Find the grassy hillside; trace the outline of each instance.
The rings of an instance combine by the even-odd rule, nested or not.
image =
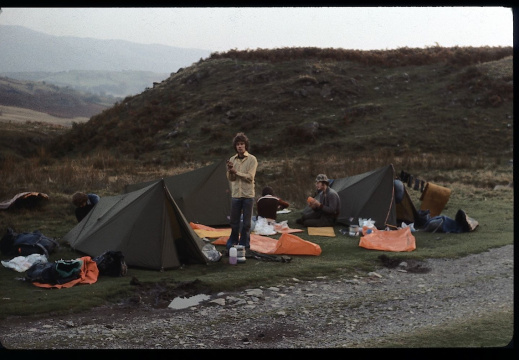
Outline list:
[[[68,204],[68,198],[77,188],[106,195],[121,193],[126,185],[189,171],[233,154],[231,142],[236,132],[243,131],[251,138],[251,152],[260,160],[255,184],[259,193],[264,185],[273,185],[276,191],[295,206],[303,206],[316,174],[325,173],[332,179],[361,173],[392,163],[397,171],[403,170],[448,187],[457,183],[474,191],[478,188],[492,189],[497,185],[508,185],[513,179],[509,162],[513,155],[513,65],[511,48],[434,48],[425,49],[400,49],[392,51],[356,51],[307,48],[219,52],[174,74],[138,95],[128,97],[84,122],[77,122],[70,128],[53,126],[47,128],[37,121],[21,124],[0,125],[4,139],[0,143],[0,171],[6,176],[0,187],[0,196],[6,199],[17,194],[14,190],[51,192]]]
[[[353,158],[365,155],[387,157],[429,154],[434,156],[465,155],[508,159],[512,157],[513,134],[513,113],[512,48],[448,48],[435,47],[426,49],[403,49],[384,51],[356,51],[307,48],[220,52],[172,75],[153,88],[135,96],[128,97],[84,124],[80,124],[56,142],[55,155],[86,154],[108,148],[117,153],[147,162],[173,165],[193,161],[226,157],[232,152],[231,139],[237,131],[245,131],[251,140],[251,152],[263,159],[302,158],[317,154],[324,158],[337,157]]]
[[[23,108],[48,114],[53,116],[65,118],[84,117],[90,117],[113,105],[118,100],[111,96],[101,96],[77,91],[67,87],[59,87],[52,84],[48,84],[44,81],[38,82],[24,80],[20,80],[4,77],[0,77],[0,105]]]

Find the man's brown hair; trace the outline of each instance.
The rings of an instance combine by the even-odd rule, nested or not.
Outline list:
[[[233,147],[235,151],[236,149],[236,144],[239,142],[244,142],[245,144],[245,148],[248,152],[249,150],[249,140],[247,136],[242,132],[238,132],[240,133],[237,133],[233,140]]]

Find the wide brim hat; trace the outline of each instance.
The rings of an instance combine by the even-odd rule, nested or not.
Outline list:
[[[321,174],[317,175],[317,176],[315,181],[318,182],[323,182],[327,184],[328,186],[329,184],[329,180],[325,174]]]

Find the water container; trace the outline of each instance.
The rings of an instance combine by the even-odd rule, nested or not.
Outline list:
[[[237,253],[237,262],[239,263],[243,263],[246,261],[245,252],[245,247],[242,245],[236,245]]]
[[[229,264],[234,265],[238,264],[237,263],[237,249],[235,247],[231,247],[229,250]]]

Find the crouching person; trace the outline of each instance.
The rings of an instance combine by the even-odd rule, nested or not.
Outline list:
[[[329,180],[325,174],[319,174],[316,178],[316,184],[318,195],[314,198],[308,198],[308,204],[312,211],[304,213],[302,217],[296,220],[297,223],[307,227],[325,227],[334,226],[337,218],[340,212],[341,204],[339,194],[329,186]]]

